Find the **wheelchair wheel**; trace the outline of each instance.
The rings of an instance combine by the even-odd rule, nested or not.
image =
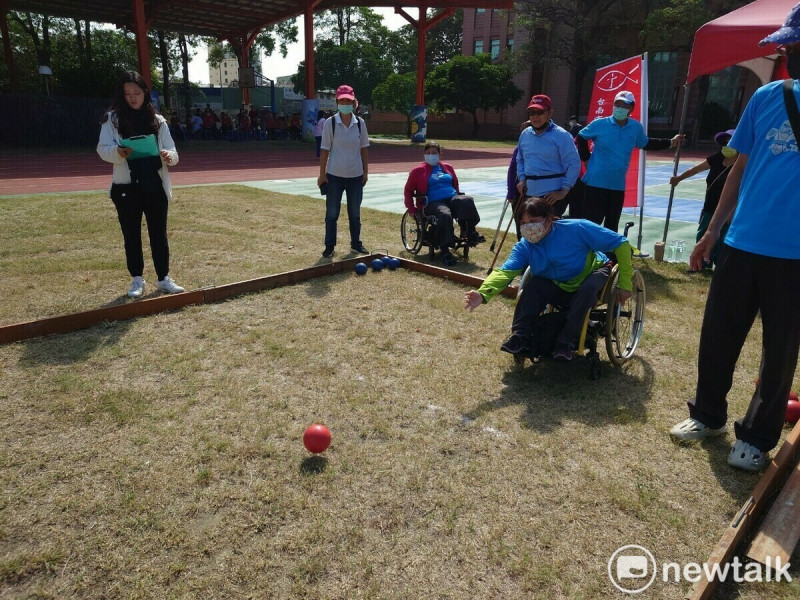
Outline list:
[[[403,244],[406,250],[416,255],[422,249],[424,234],[424,224],[418,213],[412,214],[406,211],[402,218],[401,225],[401,236]]]
[[[619,275],[616,271],[613,280],[608,287],[604,301],[607,305],[607,311],[605,319],[605,343],[609,358],[614,365],[621,365],[633,355],[640,341],[643,329],[645,312],[645,288],[643,278],[639,271],[635,270],[633,276],[633,295],[621,306],[616,300]]]

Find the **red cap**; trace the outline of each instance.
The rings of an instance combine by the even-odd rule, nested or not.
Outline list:
[[[550,110],[552,107],[551,99],[547,96],[542,94],[537,94],[532,97],[528,106],[527,109],[538,109],[546,111]]]
[[[348,85],[340,85],[336,91],[336,99],[348,99],[355,100],[354,91],[352,87]]]

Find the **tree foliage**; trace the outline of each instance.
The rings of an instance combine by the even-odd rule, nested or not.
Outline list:
[[[416,73],[410,72],[403,74],[391,73],[384,82],[379,84],[374,88],[372,98],[374,106],[381,110],[401,113],[407,117],[407,135],[410,135],[411,125],[411,113],[416,97]]]
[[[277,50],[283,57],[287,56],[289,44],[297,42],[298,27],[295,19],[289,19],[265,28],[258,34],[248,50],[248,65],[260,67],[258,59],[262,51],[266,57],[272,56]],[[205,41],[208,47],[208,62],[211,68],[218,68],[227,54],[235,55],[241,64],[241,45],[231,41],[219,41],[208,37]]]
[[[492,64],[489,55],[484,54],[475,56],[457,56],[446,63],[433,69],[427,78],[426,95],[429,103],[435,111],[460,110],[470,113],[473,118],[473,135],[477,134],[479,127],[477,111],[493,109],[499,111],[513,105],[521,98],[523,91],[516,87],[512,81],[512,70],[505,64]]]
[[[461,54],[463,35],[463,9],[458,9],[451,16],[444,19],[429,30],[426,36],[426,71],[445,63],[455,56]],[[386,45],[387,51],[394,57],[397,72],[416,71],[417,49],[417,30],[409,24],[403,26],[393,33],[397,34],[397,40],[389,40]],[[430,9],[428,19],[432,18],[438,13]]]

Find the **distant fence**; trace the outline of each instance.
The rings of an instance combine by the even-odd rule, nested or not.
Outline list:
[[[93,147],[97,144],[101,120],[109,105],[109,100],[93,98],[59,97],[46,97],[39,95],[13,94],[0,94],[0,141],[4,145],[28,147],[38,146],[45,147]]]

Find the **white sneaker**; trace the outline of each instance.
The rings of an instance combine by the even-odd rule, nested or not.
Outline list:
[[[185,291],[185,289],[174,282],[168,274],[164,279],[157,282],[157,286],[158,290],[167,293],[171,294],[176,293],[181,293]]]
[[[141,276],[137,276],[132,279],[130,287],[126,295],[131,298],[139,298],[143,295],[145,287],[145,282]]]
[[[764,467],[766,463],[766,458],[764,453],[757,448],[742,440],[737,440],[732,447],[727,460],[728,464],[734,467],[749,471],[756,472],[761,471]]]
[[[724,434],[727,430],[726,424],[719,428],[715,429],[707,426],[696,419],[691,417],[673,426],[670,430],[670,435],[675,438],[682,441],[694,441]]]

